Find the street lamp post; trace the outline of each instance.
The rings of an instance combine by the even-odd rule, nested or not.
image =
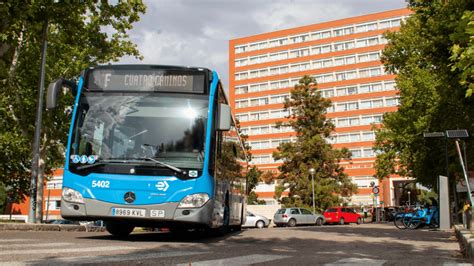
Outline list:
[[[310,168],[309,171],[312,177],[312,199],[313,213],[317,213],[315,211],[315,200],[314,183],[314,178],[315,170],[314,168]]]
[[[446,133],[447,138],[450,138],[455,139],[456,150],[457,150],[460,160],[461,167],[463,171],[463,175],[464,175],[467,188],[468,197],[471,203],[472,207],[474,202],[471,189],[469,182],[469,179],[467,171],[467,161],[465,152],[464,150],[465,157],[464,155],[464,160],[463,158],[459,142],[461,138],[467,138],[469,137],[469,133],[464,129],[460,129],[462,130],[447,130]]]
[[[41,125],[42,121],[43,98],[44,92],[45,67],[46,62],[48,23],[46,19],[43,25],[42,38],[41,60],[40,73],[40,77],[38,86],[39,88],[38,93],[36,115],[35,128],[33,146],[33,158],[31,168],[30,193],[30,200],[28,218],[28,223],[40,223],[42,219],[43,187],[43,179],[38,174],[39,170],[40,152]]]

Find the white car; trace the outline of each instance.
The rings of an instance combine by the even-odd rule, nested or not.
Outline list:
[[[268,227],[271,221],[267,218],[263,216],[259,215],[256,215],[252,213],[247,211],[246,219],[246,223],[242,226],[244,227],[248,227],[261,228]]]
[[[278,227],[284,226],[293,227],[297,225],[307,224],[308,225],[315,225],[319,226],[323,225],[326,221],[324,216],[320,214],[314,214],[310,211],[304,208],[299,208],[293,207],[295,208],[286,208],[280,209],[275,213],[274,218],[274,224]]]

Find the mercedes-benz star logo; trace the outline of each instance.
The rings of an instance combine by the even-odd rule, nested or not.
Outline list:
[[[136,195],[132,192],[126,192],[124,195],[124,200],[128,203],[133,203],[135,201],[136,197]]]

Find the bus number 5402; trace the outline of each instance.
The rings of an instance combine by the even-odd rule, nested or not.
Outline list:
[[[92,186],[93,188],[97,187],[102,188],[109,188],[110,186],[110,181],[93,180],[92,182]]]

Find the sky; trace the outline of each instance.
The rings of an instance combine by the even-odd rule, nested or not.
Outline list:
[[[192,66],[209,68],[217,71],[226,89],[228,84],[228,58],[229,40],[263,33],[362,15],[406,7],[406,0],[256,0],[143,0],[147,6],[147,12],[141,16],[140,20],[129,33],[131,39],[137,46],[144,59],[141,61],[132,57],[124,57],[118,63],[174,65]]]

